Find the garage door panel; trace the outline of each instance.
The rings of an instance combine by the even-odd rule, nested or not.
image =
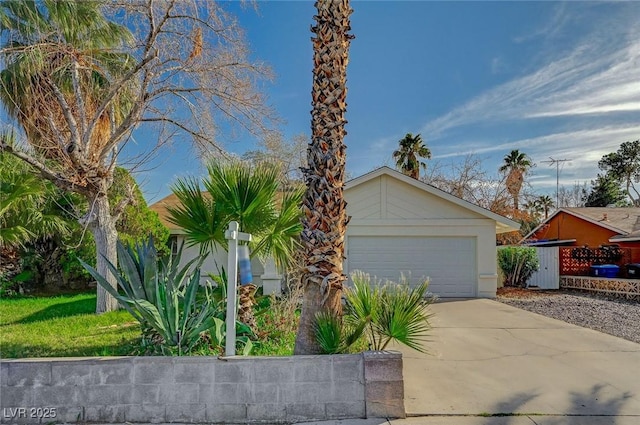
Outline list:
[[[430,277],[430,291],[441,297],[472,297],[476,295],[477,276],[476,269],[476,239],[471,237],[406,237],[354,236],[348,238],[348,271],[361,270],[382,280],[398,280],[401,272],[411,279],[411,283],[415,284],[424,277]]]

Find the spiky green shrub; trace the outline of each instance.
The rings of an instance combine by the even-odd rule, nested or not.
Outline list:
[[[84,266],[98,282],[140,323],[145,343],[158,346],[163,354],[174,353],[180,355],[189,353],[203,339],[220,348],[224,343],[224,311],[211,295],[207,287],[201,288],[200,283],[199,257],[191,261],[183,267],[179,267],[182,250],[172,259],[170,255],[160,260],[151,238],[147,243],[138,244],[134,247],[126,247],[119,241],[117,245],[120,270],[110,263],[109,268],[124,293],[119,293],[91,266],[83,262]],[[203,296],[197,297],[199,291],[205,291]]]
[[[317,341],[325,353],[338,353],[347,351],[362,335],[366,336],[370,350],[384,350],[392,342],[400,343],[421,352],[425,351],[423,344],[430,330],[428,306],[434,301],[434,297],[427,297],[428,279],[413,287],[403,275],[397,283],[389,281],[384,284],[359,270],[350,274],[354,286],[345,288],[344,293],[346,301],[344,317],[340,318],[328,313],[316,315],[315,332]]]
[[[527,282],[538,269],[540,265],[536,249],[532,247],[514,246],[498,248],[498,265],[504,277],[504,286],[515,286],[526,287]]]
[[[333,354],[349,352],[356,343],[362,336],[366,326],[369,324],[369,320],[363,320],[356,324],[357,327],[353,327],[350,323],[343,322],[339,316],[329,312],[319,312],[316,316],[313,326],[316,339],[324,354]]]

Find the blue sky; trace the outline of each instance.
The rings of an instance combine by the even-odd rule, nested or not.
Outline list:
[[[622,142],[640,139],[640,2],[479,2],[353,1],[352,40],[348,71],[347,166],[350,176],[357,176],[381,165],[392,165],[391,153],[406,132],[420,133],[433,153],[433,160],[443,164],[462,161],[469,152],[479,155],[485,169],[493,173],[510,149],[521,149],[537,163],[529,180],[538,193],[555,194],[555,168],[540,162],[552,158],[572,160],[563,164],[559,182],[568,185],[593,179],[598,171],[597,162],[605,154],[616,150]],[[310,27],[315,9],[312,1],[259,1],[257,12],[236,2],[224,3],[244,27],[254,57],[271,65],[277,78],[266,87],[270,102],[285,123],[280,128],[287,139],[298,134],[309,134],[312,52]],[[179,176],[193,175],[199,169],[186,151],[176,150],[160,168],[138,175],[150,203],[170,193],[169,185]],[[219,136],[226,150],[239,154],[256,143],[248,136]]]

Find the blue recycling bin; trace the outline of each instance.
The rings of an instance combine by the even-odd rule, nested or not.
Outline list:
[[[596,277],[600,277],[613,278],[618,277],[620,270],[619,266],[611,264],[605,264],[603,265],[594,265],[590,267],[591,276]]]

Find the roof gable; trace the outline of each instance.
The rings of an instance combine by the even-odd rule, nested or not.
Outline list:
[[[497,233],[501,233],[518,230],[519,224],[509,219],[454,196],[430,185],[407,176],[388,167],[381,167],[346,183],[345,196],[349,198],[349,214],[361,218],[486,218],[495,221]],[[386,186],[386,190],[376,189],[384,182]],[[379,211],[385,211],[386,217],[381,216]],[[375,195],[377,190],[381,195]]]

